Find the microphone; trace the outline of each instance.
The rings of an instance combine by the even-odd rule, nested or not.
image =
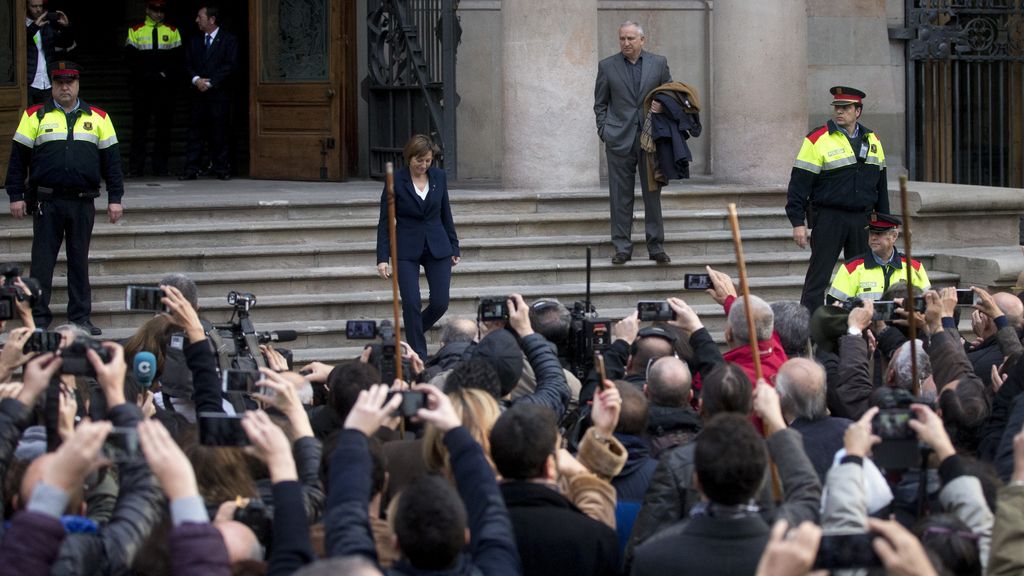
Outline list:
[[[258,339],[259,343],[278,342],[288,342],[297,340],[299,334],[294,330],[281,330],[277,331],[266,331],[258,333]]]
[[[143,389],[149,389],[155,379],[156,369],[156,357],[151,352],[145,351],[140,351],[134,356],[133,363],[133,374],[136,380]]]

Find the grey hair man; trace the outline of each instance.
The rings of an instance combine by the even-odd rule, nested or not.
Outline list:
[[[788,357],[804,356],[808,358],[810,347],[810,311],[799,302],[794,300],[786,300],[771,303],[771,307],[774,317],[774,328]]]
[[[910,351],[912,342],[906,340],[893,354],[889,362],[885,380],[887,385],[900,388],[912,392],[914,388],[913,368]],[[920,396],[925,399],[933,401],[936,397],[936,387],[933,377],[930,359],[924,347],[924,343],[919,339],[914,341],[914,348],[917,361],[917,379],[920,384]]]
[[[849,419],[829,417],[826,407],[826,377],[824,368],[814,360],[803,358],[794,358],[786,362],[779,368],[775,383],[779,394],[784,418],[790,427],[801,432],[805,451],[823,483],[836,451],[843,447],[844,431],[852,423]]]

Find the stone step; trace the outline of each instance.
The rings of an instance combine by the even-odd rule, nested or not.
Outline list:
[[[92,275],[151,274],[162,275],[168,271],[195,272],[211,272],[241,270],[287,270],[344,266],[373,268],[375,259],[375,240],[361,242],[312,244],[289,246],[201,246],[190,249],[168,248],[90,250],[90,270]],[[538,236],[519,238],[513,242],[505,238],[468,239],[460,244],[464,262],[500,262],[522,260],[549,260],[561,262],[584,262],[587,247],[592,247],[594,260],[609,260],[614,252],[606,235],[576,235],[572,236]],[[703,256],[725,256],[733,254],[732,236],[728,230],[676,232],[666,234],[665,250],[675,259]],[[782,229],[747,230],[743,233],[745,253],[787,253],[810,254],[798,249],[793,242],[789,230]],[[646,260],[643,236],[635,235],[633,239],[636,261]],[[31,255],[26,251],[9,253],[7,260],[27,264]],[[64,274],[64,252],[58,256],[58,274]]]
[[[355,292],[380,290],[390,285],[379,279],[375,268],[368,266],[341,267],[299,268],[284,274],[269,273],[265,270],[245,270],[214,272],[192,272],[188,275],[197,283],[203,295],[224,294],[231,290],[244,290],[259,295],[282,293],[321,294],[335,292]],[[586,278],[585,260],[519,260],[499,262],[481,262],[465,261],[454,269],[452,285],[463,287],[485,287],[502,283],[508,278],[515,278],[526,284],[542,286],[578,282]],[[605,258],[594,260],[591,273],[592,282],[630,281],[635,282],[674,280],[681,284],[686,273],[703,273],[705,264],[734,276],[739,275],[732,254],[676,258],[670,265],[660,265],[648,260],[638,260],[623,266],[614,266]],[[806,270],[808,253],[803,251],[781,253],[751,253],[747,255],[747,273],[753,277],[773,275],[802,275]],[[92,274],[92,294],[95,301],[122,299],[127,284],[156,285],[164,273],[102,275]],[[52,303],[66,302],[67,276],[55,276]],[[930,268],[930,256],[922,257],[926,269]],[[421,278],[422,290],[426,290],[425,278]]]
[[[229,193],[197,197],[195,192],[198,187],[228,188],[212,181],[180,182],[174,178],[127,180],[125,196],[126,208],[125,223],[132,225],[152,224],[161,225],[171,222],[256,222],[330,220],[354,218],[378,219],[382,184],[374,181],[355,181],[342,184],[261,181],[240,179],[231,182]],[[471,183],[461,187],[450,186],[450,199],[457,222],[465,216],[487,214],[554,214],[587,212],[608,213],[609,202],[607,189],[559,192],[507,191]],[[786,192],[785,188],[757,188],[728,186],[696,181],[667,187],[662,192],[663,210],[688,210],[725,209],[728,203],[736,203],[741,209],[758,207],[779,209],[785,205]],[[11,219],[7,205],[0,208],[0,229],[31,228],[31,221]],[[637,188],[636,210],[642,210],[643,205]],[[102,198],[96,202],[100,211],[106,209]],[[239,187],[244,188],[244,194],[236,194]]]
[[[160,224],[97,224],[92,235],[91,251],[128,249],[179,248],[185,250],[206,246],[279,246],[376,241],[378,219],[374,218],[344,218],[339,220],[230,221],[226,220],[179,223],[171,221]],[[561,212],[545,214],[489,214],[469,215],[459,218],[457,228],[462,241],[491,238],[507,239],[539,236],[582,235],[610,227],[607,212],[567,213]],[[667,210],[662,213],[666,233],[730,230],[726,210],[710,210]],[[752,208],[747,210],[742,221],[743,230],[785,228],[788,224],[785,214],[777,208]],[[32,229],[22,227],[0,230],[0,249],[10,253],[31,251]],[[642,228],[643,216],[642,212],[636,216],[637,228]]]

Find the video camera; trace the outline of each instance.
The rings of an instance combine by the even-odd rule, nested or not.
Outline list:
[[[395,358],[397,343],[395,337],[394,326],[390,320],[382,320],[379,324],[374,320],[347,320],[346,325],[346,337],[351,340],[371,340],[379,337],[381,342],[370,345],[371,351],[368,363],[375,366],[380,374],[382,382],[390,385],[397,377]],[[407,381],[411,381],[412,371],[411,363],[403,357],[402,364],[403,378]]]
[[[28,301],[30,305],[34,306],[37,299],[41,294],[41,287],[36,279],[21,276],[21,269],[19,265],[11,263],[0,264],[0,274],[5,279],[0,287],[0,320],[7,320],[15,318],[17,314],[17,302]],[[14,283],[19,277],[29,290],[27,295]]]
[[[210,335],[216,344],[219,360],[220,371],[231,369],[256,370],[267,366],[264,356],[260,350],[258,345],[274,342],[287,342],[296,340],[298,336],[294,330],[267,331],[257,332],[248,313],[256,305],[256,297],[251,293],[232,291],[227,294],[227,303],[233,307],[232,316],[227,323],[214,325]],[[291,350],[282,348],[276,348],[287,361],[288,368],[292,369],[293,361]]]
[[[585,300],[575,302],[570,312],[570,325],[567,343],[567,353],[570,369],[574,375],[582,381],[594,366],[594,354],[604,352],[612,343],[611,331],[613,320],[599,317],[597,312],[590,299],[591,283],[591,250],[588,246],[586,254],[586,291]]]

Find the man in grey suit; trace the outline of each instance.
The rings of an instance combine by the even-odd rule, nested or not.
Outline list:
[[[605,144],[609,178],[612,243],[616,252],[612,260],[612,264],[623,264],[631,259],[632,249],[631,239],[635,182],[638,165],[644,204],[646,241],[650,259],[660,263],[669,263],[670,259],[663,249],[664,237],[660,193],[650,191],[645,167],[646,157],[639,144],[640,129],[643,121],[642,106],[645,95],[661,84],[672,81],[666,57],[644,51],[645,37],[641,25],[627,20],[618,29],[621,52],[600,61],[596,80],[594,109],[598,134]],[[661,113],[660,103],[653,101],[651,109],[655,113]]]

